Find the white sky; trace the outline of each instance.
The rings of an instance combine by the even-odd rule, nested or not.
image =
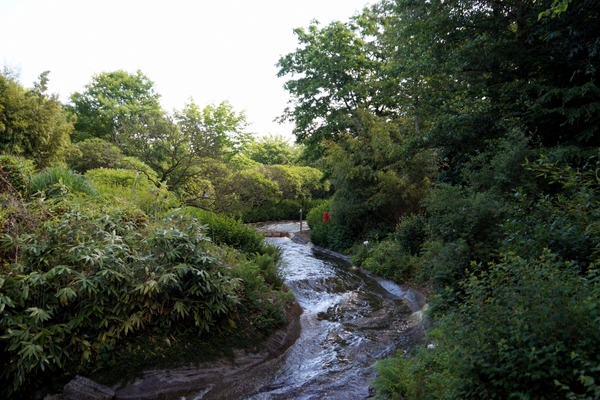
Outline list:
[[[253,132],[259,135],[276,134],[291,136],[292,125],[280,125],[271,121],[281,114],[289,97],[282,87],[285,80],[276,77],[276,63],[281,56],[294,51],[298,44],[292,29],[306,26],[315,18],[323,25],[335,20],[344,21],[374,0],[88,0],[0,0],[0,65],[20,69],[22,85],[30,88],[41,72],[50,70],[49,92],[58,94],[61,101],[67,102],[71,93],[82,91],[95,73],[121,69],[131,72],[140,70],[152,80],[166,110],[181,109],[191,96],[199,106],[229,100],[236,111],[245,110]]]

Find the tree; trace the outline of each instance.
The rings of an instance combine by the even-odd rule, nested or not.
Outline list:
[[[230,177],[236,169],[222,166],[240,151],[250,136],[245,132],[246,120],[243,112],[237,113],[227,101],[215,106],[210,104],[201,110],[193,101],[185,106],[183,110],[174,112],[174,117],[152,114],[140,115],[126,119],[117,128],[117,140],[124,154],[135,156],[148,165],[158,174],[157,187],[166,182],[171,191],[177,192],[185,204],[209,209],[217,206],[227,209],[231,202],[228,187],[232,184],[223,176]]]
[[[158,181],[154,182],[158,187],[164,181],[172,190],[176,191],[189,180],[197,176],[199,172],[200,159],[192,151],[191,137],[179,129],[178,125],[170,118],[154,114],[147,114],[128,119],[118,126],[119,144],[124,153],[138,158],[152,168],[158,174]]]
[[[315,168],[304,166],[272,165],[265,165],[261,169],[265,177],[277,184],[280,191],[280,200],[289,199],[310,199],[315,194],[329,190],[329,182],[322,179],[324,174],[319,170]]]
[[[424,49],[429,43],[420,44],[404,23],[415,22],[420,16],[412,11],[401,14],[395,1],[382,1],[352,18],[348,23],[335,22],[323,28],[314,23],[307,30],[301,29],[296,30],[301,47],[279,60],[279,76],[291,76],[284,86],[293,97],[282,118],[293,120],[296,124],[295,134],[299,142],[306,143],[314,158],[326,154],[328,174],[336,191],[331,206],[333,220],[345,245],[367,231],[374,230],[384,234],[394,226],[402,215],[420,210],[419,203],[425,195],[430,181],[423,178],[433,178],[436,168],[432,150],[422,148],[439,97],[436,93],[447,77],[427,61],[434,56]]]
[[[105,168],[116,168],[121,164],[123,157],[121,149],[115,145],[98,138],[92,138],[77,143],[73,145],[73,149],[66,160],[69,167],[80,173],[85,173],[88,169]]]
[[[287,76],[291,78],[283,85],[292,97],[280,120],[295,121],[296,127],[294,131],[298,141],[307,144],[312,152],[325,140],[335,140],[344,134],[359,135],[354,121],[361,118],[359,113],[367,112],[379,118],[398,120],[402,118],[406,130],[410,129],[418,136],[435,110],[445,77],[432,61],[429,42],[421,43],[407,27],[418,18],[412,11],[401,14],[395,1],[381,1],[351,18],[347,23],[335,22],[321,29],[315,21],[306,29],[295,29],[301,47],[281,58],[278,63],[280,77]]]
[[[77,92],[71,95],[70,109],[77,117],[75,136],[77,140],[83,140],[90,137],[97,137],[115,143],[117,142],[118,128],[129,119],[150,115],[154,116],[163,114],[159,101],[160,95],[154,91],[154,83],[139,70],[134,74],[121,70],[110,72],[104,72],[93,76],[91,83],[85,86],[85,90],[81,93]]]
[[[217,105],[209,104],[202,109],[192,101],[180,111],[174,112],[174,118],[181,132],[189,138],[192,153],[201,158],[213,158],[218,159],[223,157],[228,158],[239,153],[250,140],[251,135],[245,131],[248,125],[244,111],[237,113],[229,102],[224,101]]]
[[[251,142],[248,147],[247,153],[251,159],[261,164],[268,165],[287,165],[294,164],[294,162],[297,158],[298,148],[290,145],[288,141],[282,136],[274,136],[272,135],[267,137],[266,136]]]
[[[428,45],[421,49],[434,66],[450,78],[445,80],[445,90],[429,135],[430,145],[440,148],[451,169],[459,170],[464,162],[471,156],[487,146],[486,141],[498,139],[517,129],[527,133],[533,142],[548,147],[560,145],[597,146],[600,90],[597,85],[600,29],[597,3],[592,1],[577,2],[556,17],[539,19],[539,14],[552,6],[552,0],[538,1],[506,0],[491,2],[482,0],[460,1],[436,1],[417,3],[405,0],[396,2],[398,15],[413,15],[408,32],[419,42]]]
[[[402,130],[402,124],[394,120],[388,122],[365,111],[354,129],[361,134],[355,136],[348,134],[341,136],[337,141],[328,143],[327,150],[328,177],[336,191],[331,201],[332,223],[336,229],[344,232],[346,246],[372,229],[383,236],[395,226],[403,215],[420,212],[421,204],[437,174],[434,153],[429,150],[418,150],[411,154],[407,152],[403,145],[408,135]]]
[[[65,154],[70,145],[70,135],[73,130],[73,124],[55,95],[46,95],[49,71],[42,73],[32,89],[27,89],[20,85],[15,78],[5,73],[0,73],[0,152],[26,157],[34,160],[36,167],[40,168],[64,161]]]
[[[346,24],[335,22],[321,29],[315,20],[306,30],[302,28],[294,30],[301,45],[296,51],[281,58],[277,65],[279,69],[278,76],[299,76],[295,79],[289,79],[283,86],[292,94],[291,106],[285,109],[281,120],[293,121],[296,125],[294,132],[299,142],[316,145],[319,141],[334,138],[349,129],[355,111],[360,108],[367,109],[378,115],[385,115],[395,112],[395,98],[390,91],[395,80],[388,76],[384,77],[386,73],[387,54],[378,47],[376,42],[368,39],[374,28],[370,22],[365,19],[357,19],[352,23]]]

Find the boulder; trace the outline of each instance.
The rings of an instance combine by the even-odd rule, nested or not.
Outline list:
[[[80,376],[75,376],[64,388],[62,394],[45,396],[45,400],[112,400],[115,396],[115,390],[84,377]]]

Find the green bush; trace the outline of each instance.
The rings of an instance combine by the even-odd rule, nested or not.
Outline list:
[[[404,248],[398,241],[388,239],[378,243],[370,243],[359,245],[368,250],[359,252],[359,256],[352,259],[354,263],[362,266],[369,271],[393,280],[399,283],[404,283],[412,279],[415,275],[419,268],[419,258],[410,254]],[[362,261],[358,264],[361,257]]]
[[[584,168],[575,168],[550,162],[547,158],[541,158],[535,163],[528,163],[526,168],[539,175],[545,177],[549,184],[562,187],[559,194],[541,195],[533,200],[521,188],[513,193],[511,205],[514,210],[510,218],[506,220],[503,226],[506,233],[504,244],[505,250],[514,252],[525,258],[537,258],[545,249],[549,249],[564,260],[572,260],[577,262],[583,271],[600,257],[600,226],[597,222],[600,218],[600,186],[597,175],[600,164],[598,156],[587,158]]]
[[[431,330],[428,335],[430,339],[434,339],[435,344],[423,345],[417,347],[407,354],[399,350],[395,357],[377,361],[375,368],[379,375],[372,381],[372,385],[376,390],[376,399],[445,400],[455,399],[455,384],[457,380],[453,374],[452,359],[448,350],[442,347],[444,344],[443,340],[438,340],[436,330]]]
[[[91,169],[108,168],[118,168],[122,161],[123,155],[120,148],[113,144],[99,138],[92,138],[74,144],[71,153],[67,158],[67,163],[70,168],[82,174]]]
[[[281,258],[281,250],[277,247],[273,246],[270,254],[266,252],[263,254],[256,254],[251,261],[258,266],[260,273],[264,278],[266,282],[274,288],[280,289],[283,287],[284,279],[283,273],[279,266]]]
[[[307,215],[306,220],[309,226],[311,242],[316,245],[327,248],[331,244],[329,239],[331,230],[331,222],[327,223],[323,221],[323,214],[330,211],[330,203],[327,201],[311,210]]]
[[[19,250],[12,264],[13,273],[0,277],[2,315],[0,321],[3,342],[0,351],[3,356],[2,386],[8,395],[22,388],[35,387],[38,379],[61,370],[76,371],[80,363],[92,362],[121,344],[128,334],[150,328],[176,333],[194,331],[201,333],[229,327],[239,304],[238,291],[244,286],[242,281],[227,274],[206,250],[207,240],[199,223],[182,213],[173,213],[152,224],[139,223],[138,217],[127,210],[120,211],[113,205],[110,212],[97,207],[68,209],[55,218],[47,220],[36,232],[16,236],[3,235],[2,245],[6,250],[18,246]],[[115,214],[121,214],[122,218],[115,218]]]
[[[250,169],[244,169],[235,174],[233,179],[235,183],[231,183],[236,187],[236,194],[243,205],[250,207],[254,207],[263,205],[279,197],[281,192],[278,183],[270,180],[256,168],[252,168]]]
[[[424,216],[411,214],[402,218],[395,232],[382,241],[378,241],[378,234],[361,244],[354,244],[352,262],[378,274],[393,280],[399,283],[403,283],[416,278],[421,281],[426,281],[430,278],[426,271],[423,271],[422,264],[423,260],[419,256],[420,252],[428,233],[428,224]]]
[[[472,262],[468,268],[463,267],[473,258],[472,248],[476,231],[469,231],[476,219],[465,218],[462,222],[454,215],[437,215],[431,221],[442,223],[434,227],[435,239],[425,243],[422,251],[425,263],[432,269],[422,268],[435,278],[439,273],[455,285],[438,291],[429,301],[438,318],[435,322],[438,329],[436,353],[449,362],[445,366],[432,364],[426,373],[413,366],[427,365],[428,353],[418,352],[414,359],[391,361],[383,365],[386,379],[378,384],[384,392],[407,399],[421,398],[404,389],[417,381],[422,387],[445,386],[452,388],[450,398],[587,399],[600,398],[600,338],[597,333],[600,329],[600,275],[597,266],[600,231],[598,223],[598,160],[593,157],[580,169],[553,163],[544,158],[525,166],[529,171],[544,179],[551,192],[531,201],[524,190],[515,191],[507,221],[497,228],[504,241],[495,249],[505,254],[484,265]],[[487,192],[480,200],[454,196],[461,189],[451,189],[448,205],[475,205],[486,198]],[[471,209],[484,216],[491,203],[486,201]],[[450,230],[452,222],[468,231],[466,236]],[[424,398],[444,398],[435,395],[436,391],[427,389]],[[443,376],[449,369],[454,377],[450,385]]]
[[[266,246],[263,236],[254,229],[231,217],[216,214],[212,212],[199,209],[190,209],[190,213],[195,217],[203,224],[207,226],[207,235],[215,243],[219,245],[222,244],[235,248],[250,256],[257,253],[264,254]]]
[[[491,192],[475,192],[465,187],[438,185],[430,194],[425,201],[428,214],[429,237],[424,249],[424,265],[430,270],[426,273],[434,278],[434,285],[439,289],[449,288],[453,290],[458,289],[458,283],[466,276],[465,272],[472,260],[483,266],[489,261],[493,260],[503,239],[503,233],[501,227],[508,213],[508,208],[504,199]]]
[[[265,204],[255,207],[249,208],[243,211],[242,220],[247,223],[273,221],[292,220],[298,220],[300,208],[303,210],[303,218],[307,218],[308,213],[314,208],[319,206],[325,202],[325,200],[291,200],[276,201],[270,201]]]
[[[101,168],[99,169],[90,169],[84,175],[97,185],[116,186],[136,188],[139,188],[146,191],[152,184],[145,175],[132,170],[118,169],[109,169]]]
[[[0,193],[11,193],[22,196],[28,195],[29,183],[34,170],[33,162],[24,158],[6,155],[0,155]]]
[[[347,226],[341,225],[332,220],[328,238],[329,244],[327,247],[335,251],[342,253],[347,253],[354,243],[356,238],[351,231],[347,229]]]
[[[143,175],[145,175],[154,182],[158,181],[156,172],[152,170],[149,166],[137,158],[123,155],[121,149],[113,144],[99,138],[91,138],[74,144],[73,149],[67,159],[67,165],[72,169],[82,174],[90,170],[101,169],[123,169],[136,171]]]
[[[262,168],[263,175],[272,181],[277,183],[281,194],[281,199],[309,199],[314,196],[321,195],[329,191],[329,181],[322,181],[323,172],[315,168],[304,166],[282,165],[265,165]]]
[[[411,255],[418,255],[428,236],[428,223],[426,218],[422,215],[411,214],[411,215],[403,217],[397,226],[394,236],[404,250]]]
[[[30,193],[41,193],[48,197],[55,197],[64,195],[68,193],[80,193],[92,196],[97,195],[97,191],[93,184],[86,178],[82,175],[73,171],[59,166],[47,168],[40,172],[32,176],[30,187]]]
[[[356,241],[363,237],[365,233],[376,228],[379,219],[370,214],[359,193],[354,193],[347,189],[338,189],[330,201],[331,225],[329,239],[329,248],[338,251],[343,251],[350,248]]]
[[[284,310],[286,306],[293,297],[292,292],[274,291],[270,292],[266,290],[265,283],[267,279],[261,267],[254,262],[242,262],[237,266],[233,272],[234,276],[241,278],[244,282],[245,286],[245,290],[244,295],[238,308],[239,325],[247,330],[245,340],[254,340],[256,344],[275,329],[280,327],[286,322]],[[266,263],[271,265],[271,260]]]
[[[379,377],[372,383],[381,398],[417,399],[597,399],[600,395],[600,343],[600,274],[594,266],[584,278],[574,263],[561,261],[556,255],[546,251],[536,260],[526,260],[513,254],[505,255],[500,261],[489,266],[487,271],[472,274],[463,284],[466,301],[445,317],[436,320],[436,330],[427,333],[435,348],[422,348],[410,359],[399,354],[393,359],[378,362]]]
[[[556,255],[546,251],[536,260],[525,260],[513,254],[506,255],[500,262],[492,265],[487,272],[472,275],[465,284],[467,300],[447,323],[445,331],[460,348],[455,357],[460,379],[461,398],[537,398],[553,399],[576,398],[599,398],[600,388],[595,382],[600,382],[600,280],[599,270],[591,269],[587,277],[582,277],[578,267],[570,262],[560,261]]]

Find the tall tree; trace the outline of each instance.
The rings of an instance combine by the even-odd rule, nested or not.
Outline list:
[[[293,121],[296,125],[294,132],[298,141],[314,145],[323,140],[331,139],[344,132],[351,130],[352,120],[356,111],[360,109],[367,109],[377,115],[393,115],[397,110],[395,91],[395,79],[389,75],[387,65],[389,52],[379,46],[378,42],[372,36],[378,28],[376,19],[370,15],[363,18],[356,18],[350,23],[335,22],[321,29],[315,20],[307,29],[300,28],[295,30],[300,46],[296,51],[281,58],[277,64],[279,68],[278,77],[291,76],[284,86],[291,94],[290,106],[286,108],[281,119]]]
[[[437,116],[431,138],[431,145],[442,148],[445,156],[459,164],[486,146],[485,141],[499,138],[516,128],[528,133],[533,141],[548,147],[560,145],[597,146],[600,142],[596,134],[600,115],[600,90],[597,86],[600,38],[599,12],[597,2],[585,0],[571,4],[568,11],[559,14],[554,18],[539,18],[539,14],[553,5],[552,1],[504,0],[497,1],[477,0],[462,0],[419,2],[408,0],[397,0],[395,6],[399,15],[409,15],[408,33],[419,42],[428,45],[422,50],[434,66],[450,78],[445,80],[446,95],[442,94],[443,102],[438,102]]]
[[[238,153],[251,140],[251,135],[246,131],[248,123],[244,112],[237,112],[229,102],[224,101],[217,105],[209,104],[202,109],[192,101],[180,111],[175,111],[174,117],[180,130],[189,138],[191,150],[195,155],[201,158],[228,158]]]
[[[224,197],[231,196],[226,186],[231,185],[232,172],[225,165],[245,144],[249,137],[245,129],[247,125],[244,112],[236,112],[227,101],[215,106],[210,104],[202,109],[192,101],[180,111],[175,111],[173,117],[157,114],[145,114],[125,119],[117,128],[117,141],[124,154],[137,157],[152,168],[158,174],[157,187],[166,182],[170,189],[179,194],[184,203],[205,208],[210,208],[215,205],[218,197],[225,202]]]
[[[40,168],[64,161],[65,154],[70,144],[70,136],[73,129],[73,124],[56,96],[47,94],[48,70],[40,75],[39,80],[32,89],[26,89],[10,74],[0,73],[0,152],[23,156],[34,160],[36,167]]]
[[[285,137],[276,135],[274,136],[263,137],[250,143],[246,152],[251,159],[259,163],[267,165],[288,165],[293,164],[298,157],[298,148],[291,145]]]
[[[77,141],[92,137],[97,137],[115,143],[117,142],[118,127],[124,124],[126,120],[149,115],[153,116],[163,114],[159,101],[160,95],[154,91],[154,83],[139,70],[134,74],[121,70],[110,72],[104,72],[93,76],[91,83],[85,86],[85,90],[81,93],[77,92],[72,94],[70,108],[77,117],[75,137]]]

